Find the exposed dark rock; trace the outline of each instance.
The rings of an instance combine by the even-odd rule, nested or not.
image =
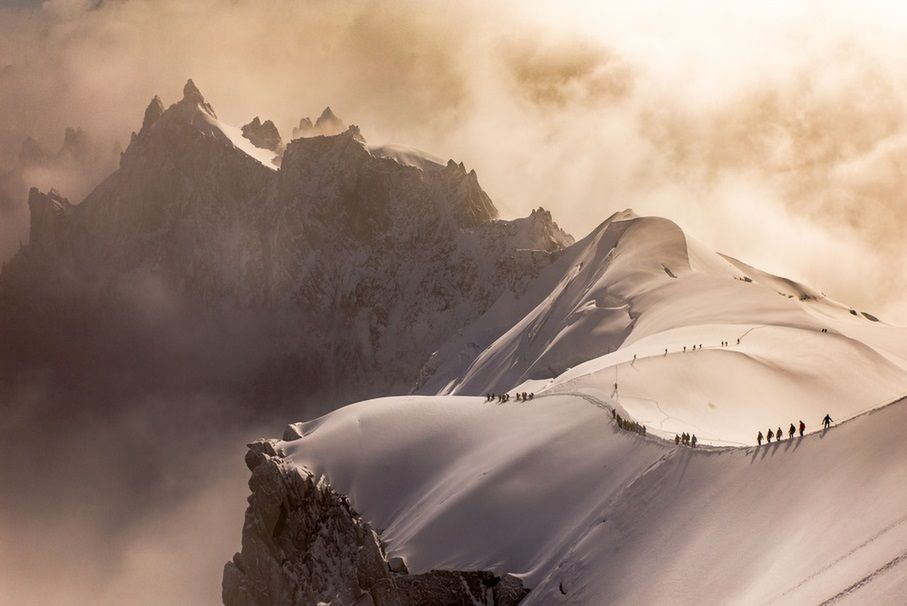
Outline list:
[[[53,190],[45,194],[34,188],[30,188],[28,202],[31,215],[29,246],[32,252],[43,253],[55,249],[58,243],[65,241],[67,231],[70,227],[70,216],[73,207],[68,200]]]
[[[156,95],[151,101],[145,111],[143,122],[141,129],[140,134],[146,132],[161,116],[165,111],[161,99]]]
[[[205,99],[192,79],[189,79],[184,86],[183,93],[183,101],[195,103],[204,103]]]
[[[312,121],[307,117],[301,119],[298,127],[293,129],[293,138],[337,135],[345,131],[347,128],[343,120],[336,116],[330,107],[326,107],[313,125]]]
[[[252,443],[245,460],[253,473],[249,482],[251,492],[242,535],[242,552],[225,565],[222,590],[225,606],[311,606],[322,602],[334,605],[411,606],[431,605],[438,606],[515,606],[528,593],[517,578],[507,575],[499,577],[488,571],[438,571],[409,575],[401,558],[391,558],[389,563],[378,535],[365,520],[352,509],[346,497],[334,491],[328,482],[294,466],[283,459],[273,440]]]
[[[408,574],[408,570],[404,560],[400,557],[392,557],[388,559],[388,566],[391,572],[399,574]]]
[[[261,121],[257,115],[252,121],[242,127],[243,136],[258,148],[267,149],[277,153],[281,153],[283,149],[283,143],[277,128],[271,120]]]

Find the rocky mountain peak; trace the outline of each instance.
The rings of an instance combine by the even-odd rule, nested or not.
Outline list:
[[[183,87],[183,97],[177,105],[183,107],[198,107],[215,119],[217,118],[216,114],[212,106],[206,100],[192,79],[190,78]]]
[[[336,116],[330,107],[328,105],[323,111],[315,123],[315,128],[323,132],[321,134],[328,134],[332,132],[338,132],[345,129],[345,124],[340,118]]]
[[[257,115],[253,120],[241,128],[243,137],[247,139],[255,146],[262,149],[267,149],[279,153],[283,150],[284,146],[282,139],[277,128],[271,120],[265,120],[263,123]]]
[[[205,100],[202,94],[191,78],[189,78],[183,88],[183,97],[182,101],[203,104]]]
[[[347,130],[345,123],[332,110],[329,105],[322,112],[313,125],[312,121],[307,116],[301,119],[298,127],[293,130],[293,138],[336,135],[342,133]]]
[[[158,120],[165,110],[164,106],[159,96],[154,96],[147,107],[145,111],[143,122],[140,133],[144,133]]]
[[[293,129],[292,136],[294,139],[299,138],[304,136],[313,129],[313,125],[311,121],[308,117],[303,117],[305,118],[300,119],[298,127]]]

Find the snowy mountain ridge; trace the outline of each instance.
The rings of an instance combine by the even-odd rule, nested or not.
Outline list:
[[[327,411],[333,402],[391,392],[407,393],[417,381],[420,365],[450,335],[482,313],[504,290],[516,294],[572,240],[544,211],[516,221],[496,220],[497,210],[479,184],[476,173],[452,161],[443,166],[404,160],[402,152],[372,151],[356,126],[337,134],[305,137],[288,142],[277,167],[275,151],[255,146],[239,129],[225,124],[190,79],[180,100],[165,110],[159,98],[153,99],[117,170],[70,212],[50,216],[51,227],[33,233],[48,235],[50,242],[37,238],[12,259],[0,278],[0,303],[14,320],[4,327],[11,340],[35,340],[35,308],[55,308],[55,301],[81,302],[86,315],[121,314],[127,326],[162,325],[180,334],[184,322],[209,324],[214,353],[241,348],[252,356],[232,379],[259,393],[270,385],[306,386],[313,405]],[[204,354],[196,344],[188,344],[188,358]],[[427,158],[409,149],[405,158]],[[321,124],[337,124],[332,113]]]
[[[418,392],[434,395],[383,398],[356,403],[310,421],[291,424],[278,444],[284,464],[305,469],[346,496],[380,533],[389,557],[401,558],[411,572],[473,569],[517,576],[530,591],[520,604],[803,604],[900,604],[905,598],[905,455],[900,437],[907,428],[907,332],[833,300],[818,291],[708,250],[669,221],[622,211],[563,252],[516,298],[506,294],[436,351],[423,369]],[[647,426],[647,436],[619,428],[617,414]],[[679,433],[698,434],[699,449],[674,444]],[[817,432],[826,413],[841,425]],[[756,433],[785,436],[756,446]],[[806,436],[795,435],[800,420],[806,422]],[[488,393],[512,395],[508,401],[486,397]],[[520,392],[534,392],[532,400],[517,399]]]

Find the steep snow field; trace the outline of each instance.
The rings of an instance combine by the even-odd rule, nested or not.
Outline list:
[[[907,482],[907,407],[903,401],[862,416],[829,431],[761,447],[692,449],[618,430],[605,403],[568,393],[500,404],[473,397],[398,397],[356,403],[316,420],[294,425],[303,438],[281,444],[295,463],[327,476],[382,533],[391,555],[403,555],[411,571],[491,568],[520,575],[533,590],[526,604],[590,604],[701,603],[705,604],[904,603],[907,598]]]
[[[474,350],[474,361],[462,369],[441,367],[419,393],[481,394],[515,389],[547,393],[584,392],[603,400],[613,398],[626,413],[662,436],[688,431],[713,444],[753,444],[757,432],[803,420],[811,430],[827,411],[838,421],[907,395],[907,329],[888,325],[795,282],[774,276],[713,252],[688,237],[672,222],[658,218],[640,218],[627,211],[612,217],[544,272],[521,300],[502,300],[440,352],[442,358],[454,360],[461,351]]]

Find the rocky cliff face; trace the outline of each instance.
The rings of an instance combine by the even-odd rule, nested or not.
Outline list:
[[[488,571],[432,571],[421,574],[409,574],[401,558],[388,558],[378,534],[354,509],[346,497],[335,492],[326,480],[284,462],[278,441],[259,441],[251,445],[245,461],[252,472],[249,484],[252,491],[242,533],[242,550],[224,568],[223,599],[225,606],[310,606],[315,604],[389,606],[516,606],[528,593],[517,578],[507,575],[500,577]]]
[[[272,390],[319,392],[324,401],[336,402],[388,392],[407,392],[417,383],[419,367],[447,338],[480,315],[505,292],[515,295],[571,241],[544,210],[517,221],[502,221],[475,174],[460,163],[409,162],[374,151],[354,125],[337,134],[301,138],[288,143],[279,170],[273,163],[274,153],[254,146],[238,130],[223,124],[197,87],[189,80],[180,101],[165,110],[159,98],[151,100],[141,128],[123,154],[119,168],[79,205],[70,205],[57,195],[33,192],[32,239],[0,274],[0,308],[8,321],[0,330],[8,340],[29,341],[48,324],[34,321],[37,308],[45,319],[62,305],[82,333],[90,330],[93,313],[103,322],[114,312],[127,325],[168,323],[174,333],[186,334],[184,327],[214,322],[212,343],[196,346],[177,365],[216,364],[221,351],[242,351],[247,366],[265,369],[251,377],[231,377],[231,381],[260,395]],[[322,132],[343,124],[327,109],[315,124]],[[67,326],[58,326],[45,337],[66,339]]]

